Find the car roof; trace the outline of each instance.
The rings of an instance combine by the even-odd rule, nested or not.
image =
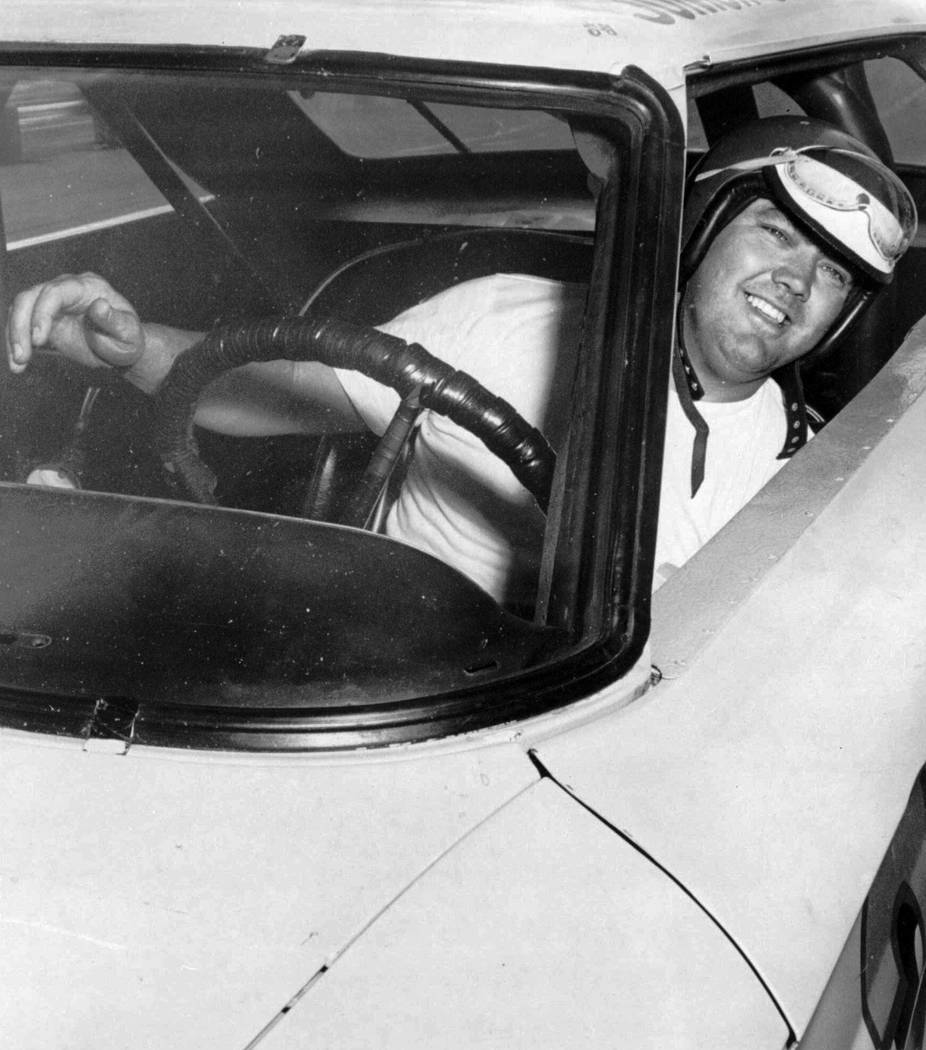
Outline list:
[[[197,0],[138,0],[130,5],[121,0],[4,0],[0,21],[0,41],[9,44],[116,45],[271,48],[281,35],[304,35],[304,50],[377,52],[413,58],[495,63],[615,74],[630,64],[642,68],[672,92],[683,84],[686,69],[771,54],[793,52],[811,46],[926,29],[925,0],[756,0],[530,0],[369,0],[301,0]]]

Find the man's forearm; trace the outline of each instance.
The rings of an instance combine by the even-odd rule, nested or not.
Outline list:
[[[162,325],[146,323],[142,326],[144,334],[144,352],[136,362],[123,373],[125,379],[144,393],[152,395],[157,392],[177,356],[200,340],[201,333],[191,332]]]

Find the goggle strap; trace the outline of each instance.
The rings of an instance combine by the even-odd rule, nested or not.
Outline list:
[[[775,150],[767,156],[757,157],[701,172],[694,176],[694,181],[698,182],[722,174],[733,171],[746,172],[759,170],[772,166],[778,166],[792,162],[802,155],[815,150],[824,150],[828,153],[838,153],[842,155],[856,157],[870,162],[871,158],[864,154],[858,152],[820,144],[813,144],[798,148],[782,147]]]

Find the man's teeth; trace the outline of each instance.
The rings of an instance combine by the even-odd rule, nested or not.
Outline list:
[[[782,311],[763,299],[753,295],[747,294],[746,297],[748,302],[761,313],[780,326],[784,325],[788,319],[787,315]]]

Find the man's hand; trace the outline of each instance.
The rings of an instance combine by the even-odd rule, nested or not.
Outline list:
[[[19,293],[11,306],[6,331],[7,354],[11,371],[23,373],[36,353],[56,353],[86,368],[116,368],[129,383],[147,395],[156,394],[177,357],[202,339],[201,333],[140,320],[131,303],[96,274],[63,275]],[[364,425],[332,369],[319,363],[282,360],[248,365],[232,370],[210,383],[197,402],[196,423],[231,435],[312,434],[361,429]]]
[[[10,369],[16,374],[25,371],[36,352],[53,352],[91,369],[105,367],[126,370],[140,361],[145,349],[145,333],[132,305],[103,279],[92,273],[77,275],[63,275],[20,293],[14,300],[9,313],[6,332],[7,351]]]

